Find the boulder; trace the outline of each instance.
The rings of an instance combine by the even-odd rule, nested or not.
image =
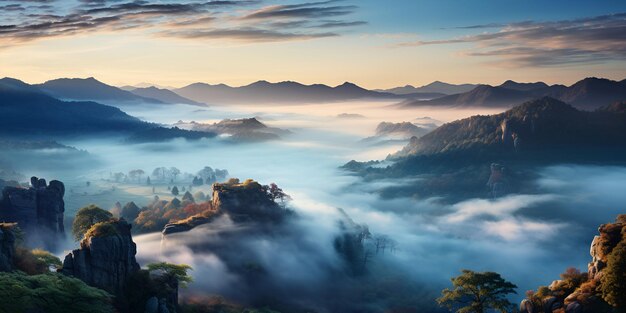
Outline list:
[[[543,304],[544,312],[552,312],[559,309],[563,307],[563,305],[557,298],[552,296],[553,297],[548,297],[543,300]]]
[[[574,302],[570,303],[566,306],[565,311],[567,313],[583,313],[583,306],[578,302]]]
[[[523,299],[520,304],[520,305],[519,309],[520,313],[534,313],[534,309],[532,301],[531,301],[528,299]]]

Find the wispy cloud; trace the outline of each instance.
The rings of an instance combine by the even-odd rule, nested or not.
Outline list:
[[[468,56],[491,57],[495,58],[498,65],[515,67],[534,66],[547,66],[588,63],[611,60],[626,60],[626,13],[620,13],[570,20],[539,22],[527,21],[508,24],[489,24],[460,27],[466,29],[485,29],[496,28],[496,31],[482,33],[459,37],[436,40],[417,41],[400,43],[399,46],[409,47],[433,45],[456,44],[462,43],[472,45],[469,49],[463,50],[463,54]]]
[[[361,25],[366,22],[359,21],[337,20],[338,17],[353,13],[358,7],[351,5],[336,5],[337,0],[293,4],[264,6],[260,0],[219,1],[184,1],[76,0],[76,6],[68,7],[67,2],[48,0],[34,0],[24,1],[0,0],[0,42],[4,42],[5,47],[39,39],[73,35],[90,32],[107,31],[121,31],[133,29],[150,29],[145,33],[162,37],[176,37],[190,39],[227,39],[254,42],[301,40],[338,36],[339,32],[330,32],[321,29],[339,29]],[[38,3],[37,7],[28,3]]]

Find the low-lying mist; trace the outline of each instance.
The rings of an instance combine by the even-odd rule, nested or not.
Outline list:
[[[368,293],[363,284],[376,284],[382,290],[401,287],[414,298],[402,301],[389,295],[362,302],[371,311],[386,301],[398,301],[397,305],[424,303],[424,310],[436,310],[433,299],[461,269],[498,272],[518,286],[518,301],[526,290],[548,284],[570,265],[586,270],[589,246],[599,224],[608,222],[621,212],[626,196],[621,190],[626,179],[626,168],[564,165],[542,169],[536,183],[540,194],[510,195],[497,199],[468,199],[449,205],[437,198],[425,199],[404,198],[382,199],[377,192],[381,187],[391,184],[410,184],[411,180],[364,182],[339,170],[339,166],[352,159],[382,159],[402,145],[368,146],[359,141],[372,134],[381,121],[402,122],[427,117],[445,122],[475,114],[495,113],[492,109],[480,112],[445,109],[390,110],[387,103],[360,103],[267,107],[260,112],[258,107],[212,107],[204,109],[181,105],[155,109],[143,107],[128,108],[128,113],[157,123],[172,124],[179,120],[212,122],[227,118],[257,117],[269,126],[289,129],[294,133],[278,141],[238,144],[214,138],[190,142],[181,139],[163,143],[121,144],[120,138],[85,140],[64,143],[87,151],[94,162],[73,163],[71,173],[58,166],[44,167],[46,158],[40,159],[39,168],[30,169],[22,163],[19,170],[26,176],[32,175],[65,181],[68,190],[78,190],[89,181],[93,187],[87,191],[68,192],[66,196],[66,215],[73,216],[77,209],[92,202],[108,209],[116,202],[134,201],[140,206],[148,203],[154,196],[142,189],[118,188],[112,193],[110,184],[104,183],[111,173],[142,169],[147,173],[160,166],[175,166],[183,172],[195,173],[206,166],[228,170],[231,177],[252,178],[264,184],[275,182],[294,198],[289,204],[297,216],[280,227],[268,231],[261,227],[236,225],[226,217],[186,233],[173,235],[162,244],[160,233],[135,236],[140,264],[162,261],[191,264],[195,281],[183,294],[183,298],[201,294],[218,294],[244,302],[262,305],[261,299],[290,299],[288,305],[314,308],[324,312],[355,311],[360,308],[346,306],[351,301],[361,301],[360,296]],[[355,222],[367,224],[372,233],[387,235],[399,244],[394,252],[372,257],[366,278],[356,278],[346,273],[341,259],[333,247],[333,240],[339,234],[338,221],[342,218],[337,208],[343,208]],[[347,118],[337,117],[340,113],[359,114],[364,117]],[[165,192],[165,186],[156,186],[158,192]]]

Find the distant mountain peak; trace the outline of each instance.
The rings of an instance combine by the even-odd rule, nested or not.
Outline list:
[[[342,88],[359,89],[363,89],[363,88],[353,83],[349,82],[345,82],[340,85],[339,85],[335,88]]]

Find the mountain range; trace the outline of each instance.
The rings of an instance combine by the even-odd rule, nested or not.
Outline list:
[[[626,100],[626,81],[616,81],[592,77],[581,80],[570,86],[558,85],[548,85],[542,82],[530,83],[520,83],[509,80],[499,86],[479,85],[467,92],[450,95],[430,100],[408,100],[401,103],[399,107],[434,106],[475,107],[510,107],[521,102],[548,96],[562,101],[584,110],[593,110],[612,103]]]
[[[132,87],[124,89],[138,96],[151,99],[155,99],[161,102],[171,104],[187,104],[192,105],[205,106],[205,104],[188,99],[177,94],[170,90],[156,87],[154,86],[146,87],[136,88]]]
[[[215,136],[215,133],[184,130],[173,128],[164,128],[129,115],[115,107],[91,101],[65,101],[52,97],[49,93],[42,90],[39,85],[30,85],[16,79],[4,78],[0,80],[0,136],[7,136],[13,139],[17,137],[37,140],[71,136],[80,136],[96,134],[112,134],[130,136],[129,142],[140,142],[161,141],[180,137],[190,139],[195,139]],[[114,93],[123,97],[124,93]]]
[[[275,83],[264,81],[259,81],[249,85],[238,87],[233,87],[223,84],[213,85],[202,83],[197,83],[173,90],[177,94],[195,101],[212,104],[255,103],[313,103],[343,101],[363,99],[427,99],[440,96],[442,94],[424,93],[414,93],[407,95],[400,95],[391,93],[368,90],[349,82],[333,87],[321,84],[306,85],[291,81]]]
[[[400,95],[408,95],[418,93],[427,93],[440,94],[441,96],[461,93],[470,91],[479,85],[473,84],[451,84],[439,81],[436,81],[429,84],[419,87],[415,87],[411,85],[407,85],[402,87],[398,87],[389,89],[379,89],[375,91],[377,91],[397,94]]]
[[[138,88],[128,86],[121,88],[108,85],[91,77],[86,79],[72,78],[64,78],[52,80],[32,86],[55,98],[63,100],[84,100],[95,101],[114,106],[122,106],[131,104],[185,104],[202,106],[208,104],[293,104],[318,103],[358,100],[399,100],[397,107],[407,108],[423,106],[478,107],[509,108],[518,103],[547,96],[563,101],[580,109],[593,110],[612,103],[626,100],[626,82],[592,77],[581,80],[570,86],[560,85],[549,85],[543,82],[523,83],[508,80],[499,86],[466,84],[456,85],[437,81],[421,87],[408,86],[384,90],[369,90],[349,82],[333,87],[321,84],[306,85],[290,81],[274,83],[262,81],[239,87],[233,87],[223,84],[213,85],[202,83],[195,83],[185,87],[171,90],[152,86]]]

